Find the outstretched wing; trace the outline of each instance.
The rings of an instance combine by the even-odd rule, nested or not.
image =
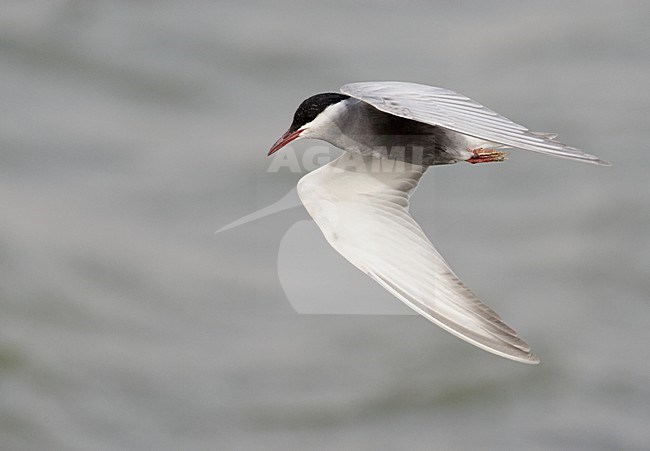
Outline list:
[[[453,334],[485,350],[516,361],[532,364],[540,362],[530,351],[528,345],[519,338],[513,329],[504,324],[499,316],[471,293],[454,274],[409,213],[409,198],[426,168],[393,160],[367,157],[346,153],[334,161],[304,176],[298,184],[298,193],[307,210],[320,228],[328,242],[345,258],[418,313]]]
[[[554,140],[555,135],[535,132],[504,117],[465,96],[447,89],[406,82],[361,82],[348,84],[341,87],[341,92],[367,103],[384,112],[412,120],[442,127],[481,139],[511,147],[602,165],[609,165],[609,163],[587,153]]]

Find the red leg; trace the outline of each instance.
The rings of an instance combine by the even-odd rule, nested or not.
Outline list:
[[[468,149],[473,155],[465,161],[472,164],[488,162],[500,162],[505,160],[507,154],[506,152],[489,149],[478,148],[476,149]]]

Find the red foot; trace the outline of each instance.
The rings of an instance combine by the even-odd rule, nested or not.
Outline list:
[[[478,149],[467,149],[472,152],[473,156],[464,161],[472,164],[490,162],[498,162],[506,160],[506,152],[498,151],[491,149],[476,148]]]

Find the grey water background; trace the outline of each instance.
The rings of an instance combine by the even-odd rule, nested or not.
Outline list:
[[[650,3],[638,1],[370,2],[158,2],[6,1],[0,10],[0,449],[519,449],[646,449],[650,440],[650,146]],[[343,82],[404,79],[457,90],[534,129],[557,132],[562,140],[613,162],[608,169],[513,150],[505,164],[458,165],[430,169],[413,198],[412,212],[460,277],[528,341],[543,363],[532,367],[507,361],[468,345],[415,315],[298,315],[290,305],[278,277],[278,246],[289,228],[309,218],[300,207],[215,235],[219,227],[282,198],[302,175],[288,171],[268,173],[267,149],[288,126],[297,103],[315,92],[336,91]],[[357,279],[336,289],[340,298],[350,297],[375,284],[333,253],[330,264],[312,267],[334,286],[343,267]],[[305,242],[301,258],[308,262],[314,243]],[[294,288],[309,293],[315,289],[297,279]],[[297,155],[316,143],[303,142],[295,145]]]

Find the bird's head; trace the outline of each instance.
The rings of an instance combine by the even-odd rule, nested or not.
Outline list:
[[[335,106],[348,99],[349,96],[337,93],[322,93],[309,97],[300,104],[295,113],[292,124],[289,128],[275,143],[268,152],[270,156],[290,142],[299,138],[324,138],[332,125],[334,119],[341,113],[336,110]]]

